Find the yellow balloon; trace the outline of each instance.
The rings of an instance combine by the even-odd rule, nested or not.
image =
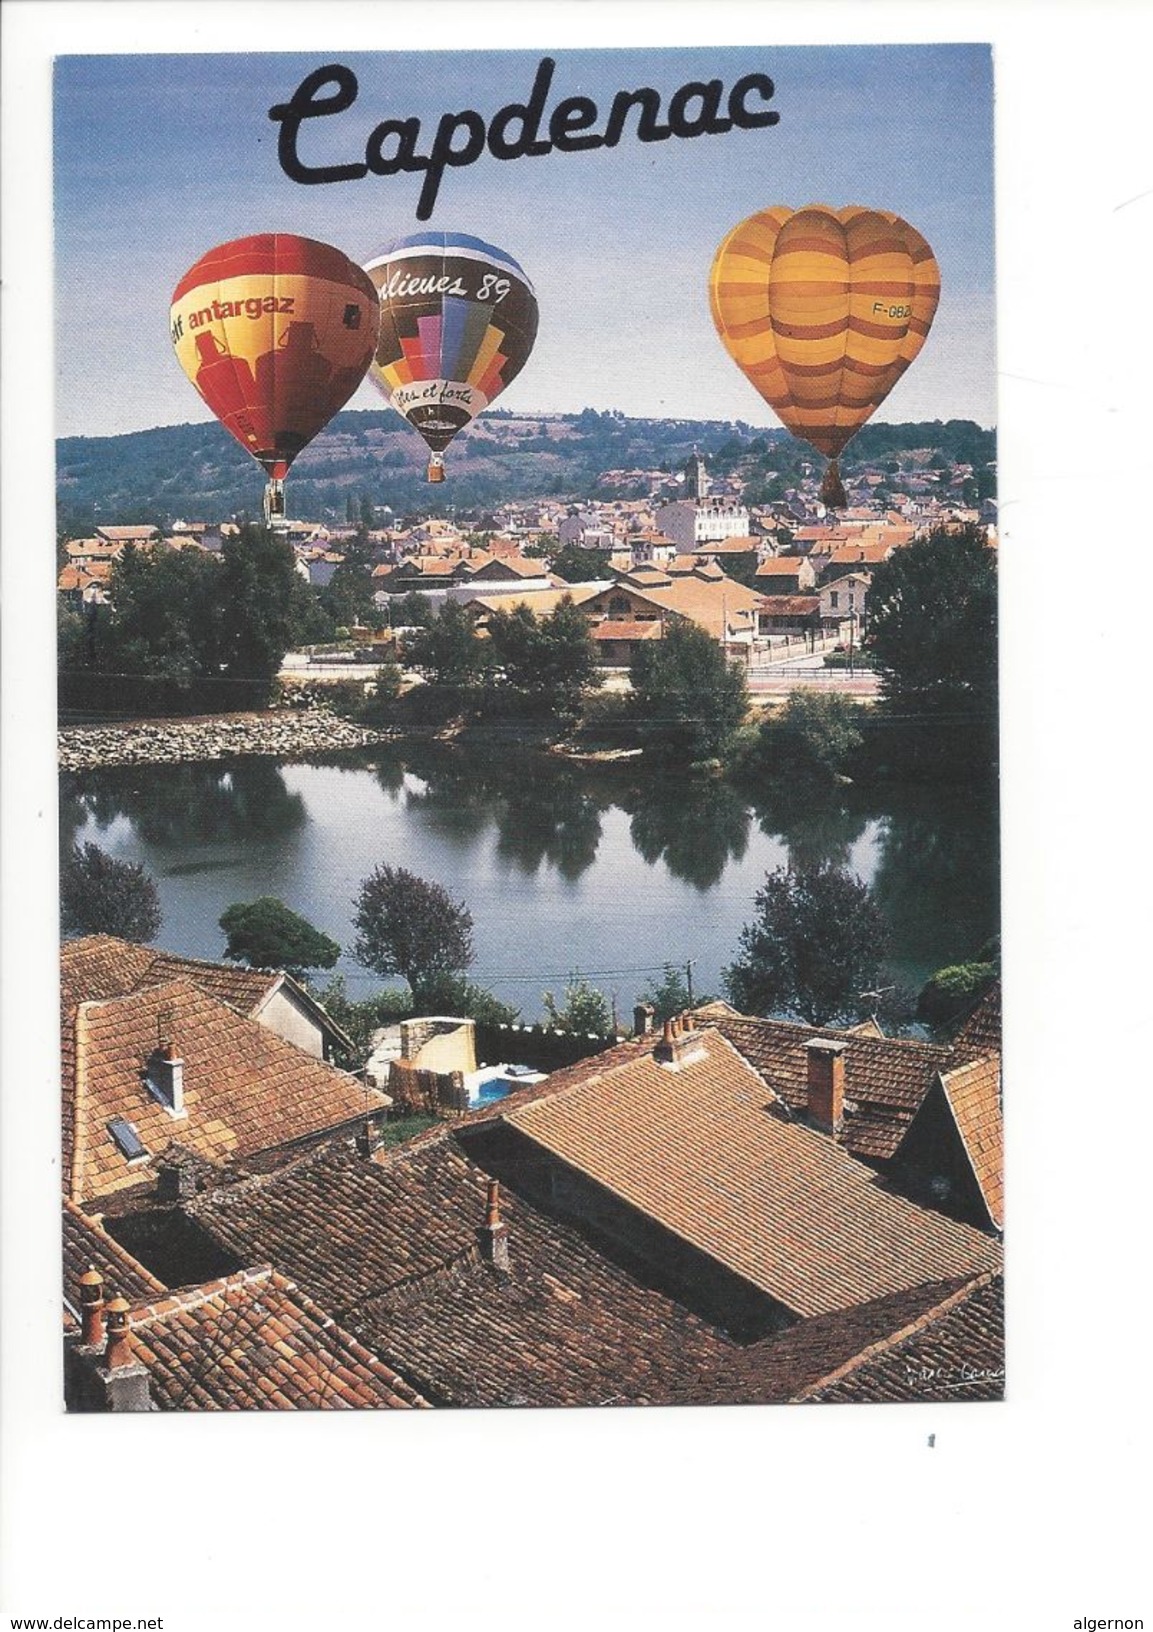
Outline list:
[[[795,211],[783,206],[765,209],[733,228],[717,250],[710,277],[710,305],[724,347],[788,430],[833,460],[870,417],[921,350],[931,326],[940,295],[940,272],[929,245],[915,229],[896,214],[853,206],[837,209],[813,204]]]

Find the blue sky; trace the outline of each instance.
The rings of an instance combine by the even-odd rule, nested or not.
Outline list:
[[[513,409],[567,412],[590,406],[632,414],[741,419],[766,426],[778,423],[719,345],[708,311],[705,281],[716,245],[733,224],[768,204],[861,203],[902,213],[930,240],[942,269],[942,301],[926,349],[880,410],[878,419],[967,417],[995,423],[991,60],[985,46],[921,46],[560,51],[548,109],[564,96],[587,95],[605,112],[616,90],[651,84],[667,98],[683,82],[767,72],[776,84],[777,127],[645,144],[628,132],[616,148],[499,162],[489,155],[445,175],[428,227],[473,232],[515,254],[536,286],[542,320],[534,356],[501,401]],[[394,237],[414,231],[421,177],[400,175],[305,187],[282,174],[270,109],[324,62],[343,61],[357,73],[360,95],[350,110],[306,125],[299,152],[311,165],[358,162],[371,129],[383,118],[420,117],[423,152],[440,115],[470,106],[487,118],[505,103],[527,98],[541,52],[60,56],[55,73],[55,218],[58,434],[106,435],[209,417],[172,355],[167,332],[169,297],[181,274],[212,245],[256,231],[289,230],[332,242],[361,262]],[[365,384],[349,406],[380,407],[383,399]]]

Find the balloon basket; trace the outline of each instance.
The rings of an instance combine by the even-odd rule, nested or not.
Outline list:
[[[847,507],[848,500],[840,477],[837,459],[833,459],[826,470],[820,490],[820,501],[829,509],[842,509]]]
[[[427,480],[431,483],[443,482],[446,478],[445,468],[443,460],[437,456],[430,460],[427,469]]]
[[[264,497],[264,518],[266,526],[278,531],[286,531],[288,525],[283,484],[280,479],[272,478],[266,485]]]

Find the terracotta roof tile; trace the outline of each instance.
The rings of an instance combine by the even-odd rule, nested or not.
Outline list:
[[[153,1401],[161,1409],[372,1409],[427,1406],[427,1402],[399,1374],[368,1352],[290,1281],[266,1266],[177,1293],[160,1301],[138,1303],[128,1319],[133,1357],[148,1367]]]
[[[649,1053],[605,1072],[591,1065],[590,1078],[501,1117],[525,1136],[799,1316],[827,1313],[932,1279],[993,1269],[1000,1263],[998,1247],[987,1236],[878,1188],[877,1177],[832,1140],[797,1123],[765,1100],[763,1082],[714,1028],[700,1032],[699,1052],[676,1071],[660,1065]]]
[[[754,1068],[775,1094],[794,1111],[804,1112],[807,1105],[807,1042],[822,1036],[845,1041],[845,1120],[842,1141],[849,1153],[867,1159],[891,1158],[939,1071],[950,1068],[955,1058],[946,1046],[903,1039],[889,1039],[787,1022],[718,1015],[713,1022],[722,1034]]]
[[[1003,1227],[1003,1138],[999,1055],[991,1054],[973,1060],[941,1076],[941,1083],[993,1224],[999,1229]]]
[[[79,1201],[140,1183],[141,1165],[128,1161],[108,1130],[112,1117],[128,1119],[151,1157],[159,1156],[173,1140],[213,1164],[244,1157],[345,1124],[388,1102],[381,1095],[247,1019],[184,978],[102,1001],[80,1003],[74,1011],[73,1039],[63,1083],[64,1181],[68,1195]],[[144,1080],[145,1065],[157,1047],[159,1030],[167,1031],[184,1063],[184,1116],[176,1117],[151,1093]]]
[[[1003,1398],[1005,1374],[1003,1280],[998,1276],[979,1281],[910,1331],[876,1347],[842,1369],[839,1375],[803,1395],[808,1400],[840,1403],[957,1402],[967,1400],[999,1400]]]
[[[131,1302],[164,1293],[164,1286],[152,1274],[107,1233],[98,1217],[89,1216],[73,1203],[65,1198],[62,1213],[63,1286],[66,1303],[65,1324],[67,1329],[75,1329],[77,1321],[66,1305],[79,1309],[79,1279],[91,1266],[100,1272],[106,1283],[106,1296],[120,1295]]]

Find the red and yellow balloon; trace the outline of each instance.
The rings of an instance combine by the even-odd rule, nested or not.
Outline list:
[[[298,455],[354,393],[364,377],[377,345],[380,313],[377,292],[365,272],[334,246],[290,234],[263,234],[230,241],[206,252],[179,281],[171,302],[171,337],[179,362],[209,408],[270,476],[265,515],[271,520],[283,514],[282,480]]]

